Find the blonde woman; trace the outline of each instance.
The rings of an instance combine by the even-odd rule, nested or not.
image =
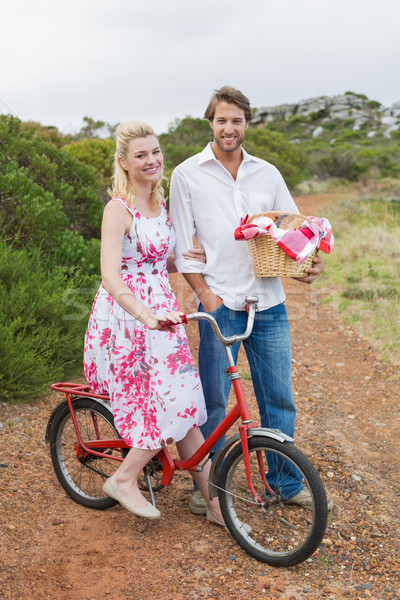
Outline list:
[[[162,186],[163,157],[157,138],[149,125],[139,120],[121,124],[117,132],[113,185],[110,191],[111,198],[104,211],[101,239],[101,263],[102,283],[95,298],[85,338],[84,367],[86,377],[94,393],[109,392],[117,431],[131,448],[120,468],[104,483],[104,491],[135,515],[151,519],[160,518],[160,513],[142,494],[137,483],[137,478],[148,461],[164,446],[175,442],[182,460],[188,458],[204,442],[199,426],[205,423],[207,417],[199,376],[190,352],[180,313],[168,279],[168,266],[174,270],[172,259],[168,258],[175,246],[175,232],[167,214]],[[210,501],[208,495],[209,467],[193,475],[207,501],[208,508],[207,519],[224,525],[217,500]],[[205,262],[205,253],[199,249],[191,249],[187,256]],[[168,330],[160,330],[160,324],[166,318],[178,325]]]

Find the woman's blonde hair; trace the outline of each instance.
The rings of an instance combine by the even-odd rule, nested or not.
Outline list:
[[[130,204],[134,207],[135,201],[135,190],[130,180],[127,172],[120,163],[120,159],[126,160],[129,142],[133,139],[142,138],[155,134],[151,126],[145,122],[141,121],[131,121],[120,124],[116,133],[116,149],[114,161],[114,172],[112,178],[112,188],[107,190],[112,198],[118,196],[122,197]],[[161,170],[158,181],[154,183],[151,195],[151,201],[154,206],[159,206],[164,195],[164,191],[161,185],[161,181],[163,177]]]

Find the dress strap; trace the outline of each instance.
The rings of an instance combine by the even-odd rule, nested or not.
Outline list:
[[[137,213],[137,211],[134,207],[130,206],[125,199],[119,196],[114,196],[116,197],[111,198],[111,200],[115,200],[121,202],[134,217],[135,215],[135,209]],[[168,214],[166,206],[166,202],[165,197],[162,197],[160,204],[161,208],[161,213],[163,212],[162,208],[166,214]]]
[[[115,200],[121,202],[133,216],[134,214],[134,209],[128,204],[126,200],[119,196],[114,196],[116,197],[111,198],[111,200]]]

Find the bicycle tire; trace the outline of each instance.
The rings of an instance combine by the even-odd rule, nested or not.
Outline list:
[[[90,455],[77,458],[77,439],[69,408],[67,403],[58,413],[51,428],[49,441],[52,463],[59,482],[68,495],[76,502],[86,507],[101,510],[114,506],[118,502],[105,494],[102,489],[105,480],[112,475],[121,463],[115,460]],[[93,399],[86,397],[80,397],[73,400],[74,413],[77,420],[83,441],[91,439],[121,439],[114,425],[113,416],[107,407]],[[96,449],[109,454],[121,456],[121,450],[106,448]]]
[[[313,554],[321,542],[326,529],[328,514],[326,494],[319,475],[309,460],[296,448],[287,442],[282,442],[266,437],[256,436],[249,439],[249,450],[252,479],[255,490],[265,503],[265,509],[260,508],[255,501],[247,482],[244,465],[243,453],[241,444],[236,445],[226,457],[221,467],[217,483],[221,510],[226,526],[237,543],[250,555],[256,559],[274,566],[291,566],[301,563]],[[283,499],[285,492],[285,483],[292,474],[300,476],[305,489],[309,490],[312,500],[312,510],[306,510]],[[268,493],[260,472],[257,460],[257,450],[263,461],[263,469],[267,477],[275,469],[275,496]],[[244,522],[252,528],[248,534],[243,527]]]

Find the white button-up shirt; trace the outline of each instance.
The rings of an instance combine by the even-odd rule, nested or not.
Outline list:
[[[178,271],[182,273],[201,273],[213,293],[221,297],[227,307],[236,310],[243,310],[245,295],[257,295],[260,299],[258,309],[263,310],[281,303],[285,298],[280,278],[261,278],[255,277],[246,241],[234,240],[234,232],[243,216],[271,210],[281,210],[289,212],[299,212],[280,173],[274,166],[263,160],[247,154],[243,148],[242,160],[235,180],[215,156],[209,144],[202,152],[186,160],[173,171],[170,190],[170,216],[176,232],[175,263]],[[193,236],[197,239],[200,246],[206,250],[206,264],[183,258],[182,253],[193,246]]]

